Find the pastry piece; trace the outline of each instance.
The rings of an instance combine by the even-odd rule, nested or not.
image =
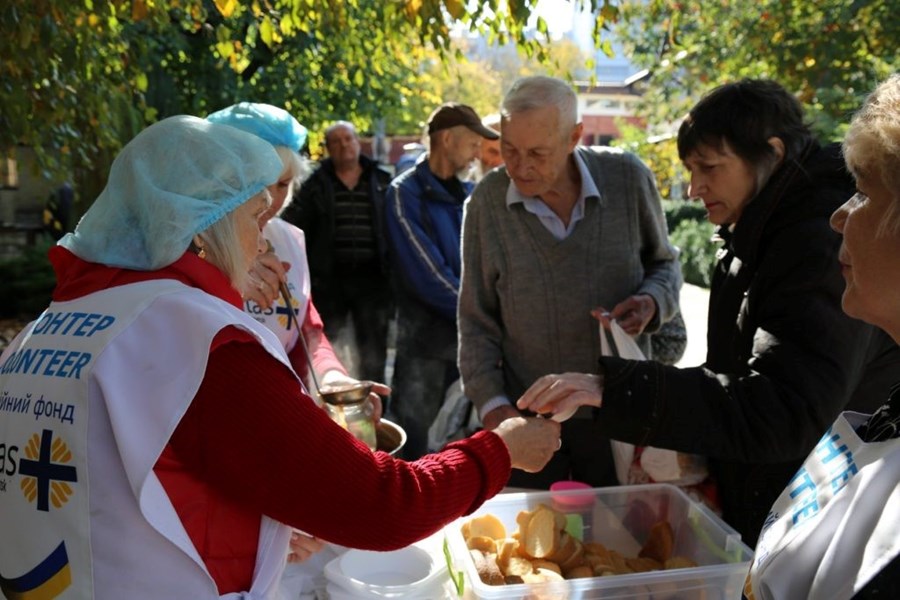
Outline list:
[[[485,553],[496,553],[497,549],[496,542],[493,538],[481,535],[477,535],[475,536],[470,536],[466,541],[467,546],[470,550],[475,549],[480,550]]]
[[[649,557],[638,557],[636,558],[626,558],[625,561],[629,568],[638,573],[659,570],[663,568],[661,563]]]
[[[550,557],[553,561],[558,563],[564,572],[568,571],[580,565],[584,564],[584,547],[582,542],[564,532],[560,536],[560,548]]]
[[[549,570],[561,575],[562,574],[562,570],[558,564],[552,561],[544,559],[533,559],[531,563],[535,571],[541,569],[545,570]]]
[[[662,563],[671,558],[674,546],[674,536],[672,528],[668,521],[659,521],[652,526],[647,539],[638,556],[641,557],[648,557]]]
[[[506,576],[522,576],[534,572],[534,565],[528,559],[518,556],[511,556],[505,567],[501,567],[501,568]]]
[[[556,517],[556,512],[540,505],[533,513],[527,523],[527,528],[524,533],[524,553],[533,558],[547,558],[556,552],[559,547],[560,537],[560,530],[559,523]]]
[[[555,571],[550,569],[541,568],[537,568],[534,573],[526,575],[522,577],[524,583],[543,583],[559,581],[564,581],[563,576]]]
[[[504,577],[497,564],[496,559],[496,555],[492,553],[485,554],[479,550],[469,550],[478,574],[482,582],[489,585],[504,585]]]
[[[564,577],[567,579],[588,578],[594,576],[593,570],[590,566],[586,565],[581,565],[569,570],[564,572]]]
[[[507,537],[506,529],[502,522],[494,514],[487,514],[474,518],[467,522],[468,526],[468,534],[463,530],[464,538],[475,536],[482,536],[494,539],[503,539]]]
[[[667,569],[693,568],[698,566],[698,563],[688,557],[682,556],[674,556],[664,562],[664,568]]]
[[[505,574],[507,571],[506,566],[509,562],[510,558],[514,556],[521,556],[519,552],[519,541],[514,538],[507,538],[500,540],[496,540],[496,550],[498,563]]]
[[[599,542],[583,542],[566,532],[566,514],[539,503],[533,510],[519,512],[516,518],[517,530],[508,535],[504,525],[496,516],[489,514],[472,519],[460,527],[481,581],[490,585],[546,583],[571,579],[639,573],[663,569],[679,569],[696,567],[697,563],[686,556],[673,556],[674,542],[673,529],[667,521],[656,522],[650,529],[645,543],[637,557],[623,555]],[[634,591],[640,595],[647,591],[641,586]],[[665,593],[662,598],[674,597]]]
[[[614,550],[610,550],[609,553],[614,574],[626,574],[635,572],[627,564],[626,559],[621,554]]]

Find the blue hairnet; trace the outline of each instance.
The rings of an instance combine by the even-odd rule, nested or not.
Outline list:
[[[282,161],[272,145],[261,139],[232,127],[213,124],[199,118],[188,116],[174,116],[152,125],[140,133],[123,148],[112,164],[107,185],[81,220],[73,233],[66,235],[59,243],[85,261],[138,270],[155,270],[175,262],[187,249],[194,235],[203,231],[277,180],[283,168]]]
[[[227,125],[255,134],[275,146],[285,146],[297,152],[303,147],[307,137],[307,129],[303,126],[288,112],[280,108],[268,104],[260,103],[242,102],[211,114],[206,117],[209,122]]]

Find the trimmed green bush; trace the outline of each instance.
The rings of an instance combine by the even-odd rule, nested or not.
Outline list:
[[[676,228],[678,224],[685,220],[700,222],[707,222],[707,212],[702,203],[685,200],[664,200],[662,203],[668,229],[671,233]]]
[[[705,208],[699,202],[681,201],[664,201],[663,206],[669,232],[670,241],[681,250],[680,258],[684,282],[707,288],[710,286],[714,266],[716,262],[715,256],[719,246],[710,241],[716,227],[707,221]]]
[[[670,241],[681,250],[680,259],[684,281],[688,283],[706,288],[710,287],[713,271],[716,261],[715,255],[717,248],[710,240],[714,231],[714,226],[710,223],[685,220],[680,222],[670,234]]]

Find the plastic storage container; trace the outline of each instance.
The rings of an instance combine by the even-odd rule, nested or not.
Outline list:
[[[474,513],[452,523],[445,529],[450,570],[453,576],[462,579],[463,597],[485,599],[572,600],[634,598],[645,600],[739,600],[752,557],[752,550],[742,542],[739,534],[703,505],[693,501],[677,487],[664,484],[651,484],[610,488],[501,494],[488,501]],[[674,532],[674,554],[691,558],[699,567],[610,576],[575,579],[559,582],[534,584],[488,585],[480,580],[460,530],[461,524],[474,517],[490,513],[502,520],[510,536],[517,530],[516,515],[521,511],[534,509],[540,502],[563,512],[579,513],[573,522],[584,523],[583,541],[600,542],[610,549],[631,557],[637,556],[652,525],[661,520],[668,520]],[[584,518],[586,504],[590,504],[590,518]]]
[[[324,569],[324,575],[327,581],[325,589],[330,600],[363,600],[367,599],[418,600],[449,600],[453,598],[453,588],[449,582],[446,562],[441,551],[442,537],[439,533],[417,543],[395,551],[379,552],[350,549],[327,563]]]

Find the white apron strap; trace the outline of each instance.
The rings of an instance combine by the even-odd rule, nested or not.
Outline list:
[[[775,598],[850,598],[900,552],[900,438],[874,443],[864,443],[854,431],[866,416],[845,412],[833,424],[773,506],[764,526],[756,551],[745,593],[752,600]]]

